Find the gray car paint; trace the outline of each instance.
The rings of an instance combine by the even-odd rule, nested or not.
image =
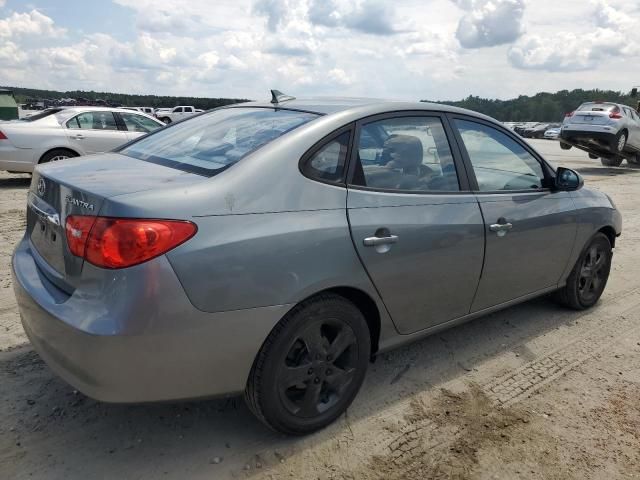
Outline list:
[[[362,118],[391,111],[418,110],[465,114],[501,125],[485,116],[443,105],[339,99],[292,101],[285,106],[327,113],[260,149],[216,177],[206,178],[112,153],[37,167],[31,189],[35,195],[38,179],[64,186],[70,194],[96,204],[96,215],[186,219],[198,224],[198,235],[165,255],[137,266],[121,270],[103,270],[86,262],[70,276],[36,252],[28,231],[17,248],[13,261],[16,294],[27,333],[40,353],[62,377],[87,394],[103,400],[124,402],[174,399],[233,393],[243,389],[256,353],[275,324],[298,302],[325,289],[348,288],[368,295],[379,313],[379,352],[561,286],[584,245],[599,228],[608,227],[620,234],[621,217],[604,194],[586,189],[557,196],[550,209],[536,207],[530,220],[518,199],[507,196],[506,205],[531,235],[513,238],[507,254],[521,266],[527,253],[543,258],[540,245],[555,245],[545,264],[558,283],[496,304],[501,298],[488,300],[495,305],[473,312],[471,291],[480,275],[483,235],[480,208],[473,192],[448,196],[371,194],[313,181],[301,175],[297,161],[310,147],[330,133]],[[353,245],[376,226],[390,226],[401,231],[401,242],[386,253],[375,253]],[[570,198],[576,206],[570,252],[563,251],[569,240],[548,238],[567,233],[556,213],[565,211]],[[60,213],[62,225],[69,214],[86,212],[76,205],[63,204],[62,195],[43,200]],[[442,253],[419,251],[421,233],[427,235],[423,245],[437,245]],[[434,290],[418,282],[444,277],[445,281]],[[460,274],[460,303],[454,302],[455,270]],[[402,265],[412,268],[413,283],[402,278]],[[441,311],[434,293],[449,296]],[[410,293],[421,299],[420,305],[411,306]],[[406,253],[404,258],[394,260],[393,253]],[[352,224],[353,242],[349,234],[349,220]],[[425,262],[420,270],[413,262]],[[270,104],[248,104],[270,108]],[[521,250],[535,247],[535,253]],[[360,263],[358,252],[369,272]]]

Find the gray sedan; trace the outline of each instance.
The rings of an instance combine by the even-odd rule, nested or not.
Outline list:
[[[566,168],[553,169],[528,143],[489,117],[444,105],[343,99],[299,100],[274,94],[272,102],[235,105],[214,110],[155,132],[112,153],[37,166],[29,193],[27,229],[13,256],[14,285],[24,327],[33,345],[54,371],[80,391],[106,402],[152,402],[244,393],[250,409],[269,427],[290,434],[304,434],[326,426],[346,410],[361,387],[370,359],[384,351],[491,312],[549,293],[571,309],[587,309],[597,303],[606,285],[616,238],[621,232],[621,216],[607,195],[585,187],[579,174]]]

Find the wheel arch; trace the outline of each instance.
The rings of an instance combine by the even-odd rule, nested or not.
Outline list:
[[[609,240],[612,247],[613,248],[615,248],[616,235],[616,231],[615,230],[612,226],[608,225],[604,226],[598,230],[598,232],[603,233]]]
[[[42,153],[38,159],[38,164],[40,164],[45,156],[52,151],[57,150],[65,150],[72,153],[74,157],[75,156],[80,156],[80,153],[79,153],[71,148],[65,146],[63,147],[56,147],[48,148],[46,151]]]

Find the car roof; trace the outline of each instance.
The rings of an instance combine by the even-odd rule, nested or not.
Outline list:
[[[424,110],[462,114],[484,119],[499,124],[495,119],[473,111],[444,104],[427,102],[410,102],[398,100],[354,97],[304,97],[285,101],[275,104],[268,102],[247,102],[229,105],[223,108],[237,108],[248,107],[271,108],[278,107],[284,109],[305,111],[325,115],[329,115],[349,111],[357,111],[364,116],[373,115],[388,112]]]

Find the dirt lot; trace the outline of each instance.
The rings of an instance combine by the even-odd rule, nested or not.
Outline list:
[[[626,167],[604,168],[581,152],[561,152],[556,142],[535,141],[552,162],[581,170],[588,185],[609,192],[623,213],[625,229],[616,249],[610,282],[600,304],[591,311],[579,313],[564,310],[544,298],[494,314],[382,356],[372,365],[363,389],[346,415],[326,430],[303,439],[291,439],[271,433],[252,418],[240,399],[164,405],[126,406],[101,404],[85,397],[55,377],[28,345],[21,329],[12,294],[9,267],[11,249],[24,229],[23,212],[29,177],[0,173],[0,211],[2,240],[0,250],[0,478],[156,478],[377,479],[478,478],[593,479],[640,478],[640,257],[637,246],[640,239],[640,171]]]

